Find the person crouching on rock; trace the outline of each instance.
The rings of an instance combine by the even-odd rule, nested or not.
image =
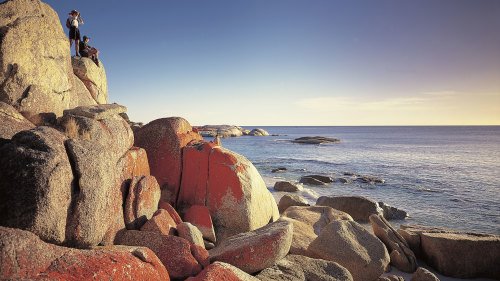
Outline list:
[[[82,40],[79,44],[79,52],[82,57],[86,57],[90,58],[95,62],[98,67],[99,65],[98,57],[99,51],[93,47],[88,45],[90,38],[86,36],[83,36],[83,42]]]
[[[79,24],[83,24],[83,21],[79,12],[75,10],[72,10],[69,14],[69,16],[66,22],[66,26],[69,28],[69,32],[70,46],[71,47],[73,43],[74,40],[75,42],[76,40],[75,45],[76,56],[79,56],[79,44],[81,39],[80,34],[79,27],[78,29]]]

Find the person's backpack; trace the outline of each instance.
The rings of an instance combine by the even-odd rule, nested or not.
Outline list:
[[[69,17],[66,22],[66,26],[67,28],[71,28],[71,23]]]

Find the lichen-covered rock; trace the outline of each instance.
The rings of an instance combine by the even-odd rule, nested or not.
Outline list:
[[[150,171],[149,166],[147,155],[145,150],[141,148],[136,147],[132,147],[118,160],[117,167],[119,175],[119,181],[121,184],[120,189],[122,196],[123,201],[125,201],[128,194],[128,190],[131,181],[133,177],[146,175],[150,175]]]
[[[201,246],[193,244],[190,246],[191,252],[192,254],[199,263],[204,268],[210,265],[210,256],[207,250],[202,246]]]
[[[217,147],[217,145],[213,143],[202,141],[194,142],[183,148],[182,152],[183,158],[183,169],[181,185],[177,203],[178,207],[200,205],[201,206],[205,205],[207,192],[207,185],[209,173],[209,157],[213,148]]]
[[[48,280],[87,280],[91,279],[102,280],[170,280],[168,272],[151,250],[137,247],[100,247],[90,250],[81,250],[57,246],[52,244],[45,243],[32,233],[18,229],[0,227],[0,279],[25,280],[37,280],[41,279]]]
[[[75,57],[77,56],[71,58],[71,61],[74,73],[83,83],[97,104],[106,104],[108,101],[108,92],[106,75],[103,64],[101,62],[98,67],[90,58],[82,57]]]
[[[354,221],[341,220],[339,221],[334,221],[324,227],[320,234],[310,245],[308,249],[308,256],[319,258],[336,262],[348,269],[352,275],[354,280],[361,281],[369,281],[376,280],[379,276],[383,274],[389,263],[389,255],[384,244],[376,237]]]
[[[215,228],[216,236],[218,241],[222,240],[235,234],[250,231],[261,227],[279,218],[279,212],[274,198],[268,190],[262,178],[253,164],[244,157],[229,150],[217,147],[211,151],[209,159],[209,176],[206,201],[206,205],[210,211]]]
[[[280,220],[286,220],[292,222],[294,226],[293,238],[290,250],[290,254],[304,255],[308,255],[307,248],[308,250],[310,244],[316,239],[326,225],[333,221],[340,220],[348,220],[352,221],[352,219],[348,214],[325,206],[313,206],[309,207],[303,206],[291,206],[281,216]]]
[[[68,40],[63,30],[57,13],[48,5],[40,1],[20,0],[11,0],[0,4],[0,61],[0,100],[14,106],[21,112],[28,112],[32,114],[45,113],[54,113],[58,116],[62,115],[64,109],[69,108],[73,95],[74,81],[71,63]]]
[[[73,195],[72,208],[66,229],[66,236],[70,245],[82,248],[87,248],[98,245],[102,240],[112,221],[113,205],[119,205],[121,201],[120,195],[114,191],[119,190],[119,186],[117,180],[116,164],[108,151],[108,147],[104,146],[98,142],[90,140],[79,140],[71,139],[67,141],[67,147],[70,159],[73,163],[76,174],[75,183],[76,187]]]
[[[297,255],[289,255],[279,261],[273,266],[262,270],[256,277],[262,281],[270,281],[309,280],[334,281],[352,281],[353,279],[351,274],[348,270],[337,263],[320,259],[315,259]]]
[[[162,190],[162,199],[169,197],[174,198],[172,202],[175,203],[175,198],[177,198],[180,186],[182,166],[182,149],[190,142],[194,140],[202,140],[202,138],[198,133],[194,132],[191,126],[185,119],[178,117],[171,117],[154,120],[135,132],[135,146],[140,147],[145,149],[147,153],[151,172],[151,175],[155,176]]]
[[[181,279],[196,275],[202,270],[202,266],[198,262],[193,256],[190,249],[190,245],[188,241],[180,237],[169,235],[163,235],[159,233],[144,231],[130,230],[120,237],[119,244],[123,245],[147,247],[154,252],[165,266],[171,278]]]
[[[140,229],[145,224],[147,220],[151,219],[153,215],[157,210],[161,194],[160,188],[154,176],[144,176],[134,177],[131,182],[127,198],[124,205],[124,218],[127,229]]]
[[[66,235],[66,223],[70,209],[73,184],[73,175],[72,170],[65,146],[66,136],[53,128],[41,126],[30,130],[20,132],[13,136],[11,140],[0,146],[0,225],[28,230],[36,234],[46,241],[59,244],[64,242]]]
[[[195,277],[191,277],[185,280],[188,281],[222,281],[220,280],[229,281],[258,281],[260,280],[248,274],[241,270],[236,267],[226,263],[220,262],[214,262],[207,267]]]
[[[21,131],[28,130],[34,128],[35,126],[23,116],[14,108],[10,105],[6,103],[0,101],[0,138],[10,139],[17,133]]]
[[[159,204],[158,202],[158,207],[167,211],[172,218],[176,224],[179,224],[183,222],[183,221],[175,209],[167,202],[164,202],[166,201],[160,199]]]
[[[153,215],[153,217],[146,222],[141,228],[141,231],[147,231],[156,232],[160,233],[164,235],[175,235],[177,225],[170,215],[167,211],[162,209],[158,209]]]
[[[417,260],[415,254],[410,249],[408,244],[403,237],[399,234],[394,229],[387,220],[381,216],[377,215],[370,215],[370,221],[372,225],[374,233],[386,246],[390,254],[391,264],[400,270],[406,272],[413,273],[417,268]]]
[[[347,213],[357,220],[364,222],[369,222],[369,216],[373,214],[379,215],[383,215],[383,210],[379,207],[378,203],[371,199],[361,196],[322,196],[317,199],[316,205],[327,206],[331,207],[335,209],[340,210]]]
[[[206,206],[192,206],[185,210],[183,215],[185,222],[189,222],[198,228],[202,234],[203,238],[215,243],[216,242],[216,238],[214,229],[210,213]]]
[[[210,250],[211,261],[222,261],[233,265],[246,272],[251,274],[273,265],[288,254],[292,240],[293,228],[292,223],[285,221],[278,221],[256,230],[250,232],[242,233],[232,236],[224,240],[215,248]]]

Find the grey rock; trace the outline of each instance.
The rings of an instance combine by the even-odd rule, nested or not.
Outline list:
[[[410,280],[411,281],[439,281],[440,279],[436,277],[433,273],[426,269],[421,267],[418,267],[414,274],[412,276]]]
[[[390,254],[391,262],[396,268],[402,271],[412,273],[417,269],[417,260],[415,255],[404,238],[381,216],[377,215],[370,215],[370,221],[372,225],[374,233],[386,246]]]
[[[322,137],[320,136],[310,137],[312,136],[306,136],[308,137],[295,138],[297,139],[291,141],[294,143],[309,144],[314,144],[333,143],[337,143],[342,141],[339,139]]]
[[[293,206],[309,206],[309,205],[308,201],[304,198],[298,195],[292,194],[285,194],[280,200],[278,205],[278,209],[280,213],[284,212],[288,207]]]
[[[389,255],[384,245],[380,240],[354,221],[341,220],[335,221],[325,226],[317,238],[310,244],[308,249],[309,255],[319,258],[336,262],[348,269],[352,275],[354,280],[365,281],[370,281],[375,280],[382,274],[383,274],[389,263]]]
[[[279,181],[275,183],[274,188],[276,191],[295,192],[302,190],[303,189],[299,186],[293,183],[286,181]]]
[[[257,129],[254,129],[248,133],[248,135],[253,136],[269,136],[269,133],[266,131],[260,128],[255,128]]]
[[[98,142],[89,140],[79,140],[69,139],[67,143],[69,155],[73,163],[76,174],[76,187],[73,196],[74,197],[72,214],[68,223],[66,236],[70,245],[80,248],[88,248],[98,245],[102,240],[112,221],[112,214],[115,190],[119,190],[120,186],[117,181],[116,161],[114,161],[107,148]]]
[[[256,276],[259,280],[266,281],[276,280],[277,281],[305,281],[309,280],[334,281],[352,281],[353,279],[351,274],[348,270],[337,263],[320,259],[315,259],[298,255],[289,255],[279,261],[273,266],[265,269]]]
[[[20,132],[13,136],[11,140],[4,143],[0,142],[0,225],[27,230],[34,233],[44,240],[53,243],[60,244],[64,242],[66,233],[66,224],[71,203],[73,175],[71,166],[66,151],[65,145],[66,137],[58,131],[52,128],[44,126]]]
[[[401,276],[393,275],[389,275],[391,276],[381,277],[380,277],[376,280],[379,281],[405,281],[405,279]]]
[[[15,108],[8,104],[0,101],[0,138],[10,139],[17,133],[21,131],[28,130],[34,128],[35,126],[15,109]]]
[[[278,167],[280,168],[273,169],[272,172],[274,173],[279,172],[283,172],[287,170],[287,168],[283,167]]]
[[[197,245],[202,247],[205,248],[205,246],[202,234],[199,229],[195,226],[188,222],[184,222],[182,223],[177,225],[178,236],[185,239],[191,243],[193,245]]]
[[[373,214],[382,215],[383,211],[374,200],[361,196],[322,196],[317,199],[316,205],[327,206],[331,207],[335,209],[343,211],[347,213],[357,220],[365,222],[369,222],[369,216]]]
[[[383,202],[378,202],[379,206],[382,208],[383,212],[384,218],[388,220],[402,220],[409,216],[408,215],[406,211],[398,209]]]
[[[117,104],[100,104],[98,105],[80,106],[72,109],[64,110],[64,114],[67,114],[75,116],[80,116],[100,120],[112,117],[116,115],[122,115],[127,111],[127,107]]]

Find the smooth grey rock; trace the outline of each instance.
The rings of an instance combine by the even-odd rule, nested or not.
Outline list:
[[[11,140],[4,143],[0,142],[0,225],[27,230],[34,233],[44,240],[58,245],[64,242],[66,233],[66,224],[71,203],[73,175],[72,170],[65,146],[66,137],[61,133],[53,128],[41,126],[30,130],[20,132],[13,136]]]
[[[275,183],[274,188],[276,191],[295,192],[302,190],[303,189],[299,186],[293,183],[286,181],[279,181]]]
[[[256,277],[260,280],[265,281],[269,281],[273,280],[278,281],[303,281],[310,280],[333,281],[352,281],[353,279],[351,274],[348,270],[337,263],[320,259],[315,259],[298,255],[289,255],[279,261],[274,265],[261,271]]]
[[[280,200],[278,205],[278,209],[280,213],[284,212],[288,207],[293,206],[309,206],[309,205],[308,201],[304,198],[298,195],[292,194],[285,194]]]
[[[349,214],[356,220],[364,222],[369,222],[369,216],[373,214],[382,215],[383,211],[374,200],[361,196],[322,196],[317,199],[316,205],[327,206],[331,207],[335,209],[343,211]]]
[[[80,106],[72,109],[64,110],[64,114],[67,114],[75,116],[80,116],[100,120],[112,117],[116,115],[124,114],[127,110],[127,107],[117,104],[100,104],[98,105]]]

